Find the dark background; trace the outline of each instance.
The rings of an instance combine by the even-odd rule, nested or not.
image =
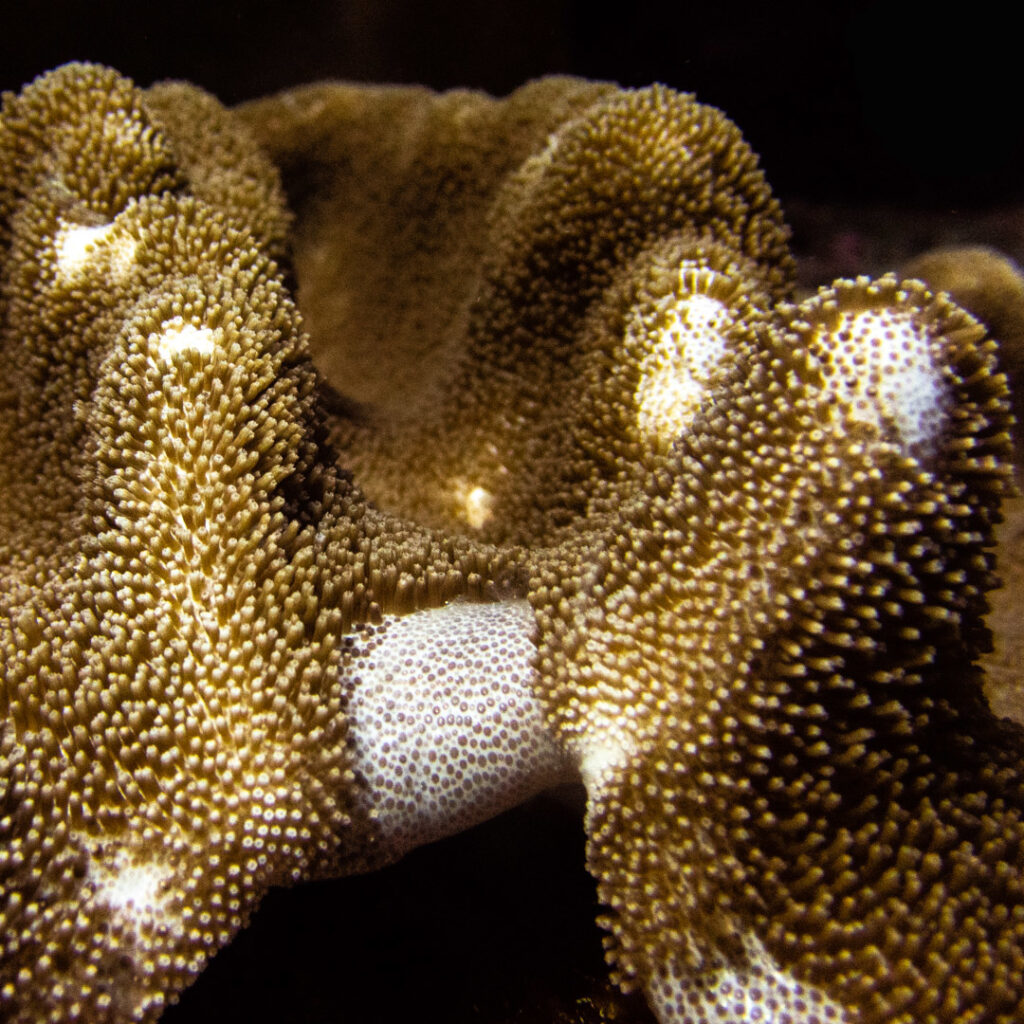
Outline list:
[[[8,3],[0,35],[0,87],[15,89],[37,74],[71,58],[108,62],[143,85],[161,77],[182,77],[204,85],[228,104],[318,78],[421,83],[435,87],[474,86],[502,95],[528,78],[555,71],[642,85],[659,80],[727,110],[762,157],[770,180],[779,196],[828,201],[894,203],[936,207],[987,206],[1024,197],[1024,139],[1019,111],[1024,94],[1017,34],[991,2],[955,5],[950,14],[937,14],[938,4],[901,2],[811,3],[653,2],[642,0],[611,6],[602,14],[591,0],[437,0],[267,0],[154,4],[95,1]]]

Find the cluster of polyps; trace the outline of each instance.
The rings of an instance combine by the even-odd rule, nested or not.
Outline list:
[[[606,421],[639,437],[657,471],[608,502],[610,526],[597,538],[566,524],[570,554],[523,600],[453,605],[401,615],[341,638],[341,604],[376,574],[422,571],[429,558],[371,567],[365,547],[382,527],[356,491],[331,490],[333,469],[312,440],[314,386],[297,318],[283,310],[283,284],[250,233],[231,247],[221,231],[231,217],[243,217],[244,200],[226,213],[182,203],[166,177],[148,224],[139,211],[154,178],[142,175],[135,207],[152,293],[133,306],[118,287],[139,263],[127,212],[84,215],[87,223],[48,218],[53,279],[88,316],[131,306],[153,315],[135,338],[118,322],[95,344],[130,344],[110,359],[75,413],[96,413],[96,451],[105,461],[81,549],[66,545],[52,578],[72,581],[48,605],[67,615],[44,628],[32,620],[42,602],[19,578],[13,620],[0,619],[5,684],[26,701],[6,720],[0,750],[24,740],[46,771],[22,771],[18,799],[29,823],[0,817],[3,835],[16,830],[10,850],[1,849],[0,896],[14,876],[10,905],[18,916],[0,931],[17,971],[0,964],[0,994],[20,1021],[49,1016],[151,1018],[229,938],[270,884],[297,880],[330,860],[337,845],[376,846],[384,860],[511,805],[546,784],[578,776],[588,790],[591,864],[616,917],[611,921],[624,983],[641,985],[663,1022],[794,1021],[797,1024],[856,1019],[863,1006],[930,997],[920,983],[867,996],[844,966],[864,951],[856,934],[812,933],[823,912],[793,941],[760,920],[748,903],[729,937],[743,948],[721,957],[715,943],[726,930],[699,934],[706,921],[673,915],[692,876],[726,903],[751,879],[764,881],[753,856],[739,863],[760,820],[799,832],[832,753],[819,728],[829,671],[852,691],[866,681],[842,678],[844,650],[869,649],[875,579],[846,608],[831,550],[805,569],[814,512],[832,529],[821,543],[855,548],[839,512],[827,508],[832,473],[850,493],[843,456],[854,451],[859,485],[886,477],[894,444],[908,462],[935,455],[955,422],[956,388],[945,331],[923,314],[933,303],[892,285],[839,287],[793,312],[776,315],[764,297],[764,335],[740,329],[728,296],[744,291],[715,267],[761,264],[765,279],[783,288],[785,231],[736,129],[680,95],[604,89],[562,130],[547,133],[528,169],[542,230],[575,230],[599,245],[575,249],[568,234],[549,250],[561,254],[600,252],[594,266],[563,266],[572,299],[585,277],[596,296],[615,275],[607,264],[645,245],[684,209],[704,232],[716,235],[717,257],[668,265],[667,296],[623,314],[624,337],[597,340],[637,354],[632,387],[616,395],[628,415]],[[126,175],[144,158],[161,168],[162,155],[147,151],[156,134],[144,125],[134,90],[111,73],[86,68],[57,74],[56,96],[82,91],[92,112],[121,89],[124,112],[104,117],[82,136]],[[969,981],[980,970],[1013,962],[1005,905],[991,912],[968,905],[980,935],[976,963],[937,966],[953,1003],[964,991],[963,1006],[975,997],[949,977],[957,971]],[[229,486],[190,445],[201,440],[202,412],[242,468],[264,459],[247,486],[261,498],[232,520],[224,500]],[[493,529],[504,514],[493,480],[441,475],[452,482],[446,497],[472,532]],[[976,548],[941,580],[942,593],[926,612],[977,615],[970,600],[985,588]],[[241,409],[243,393],[265,401],[250,422],[205,406],[182,385],[196,368],[219,370],[228,406]],[[770,740],[797,735],[800,756],[772,780],[797,806],[757,808],[754,769],[777,770]],[[60,338],[18,325],[6,348],[59,362],[64,334],[85,346],[73,316],[59,322]],[[817,689],[745,701],[755,655],[791,657],[771,681],[781,688],[809,677]],[[51,856],[57,844],[32,815],[53,810],[52,819],[93,852],[82,879]],[[892,555],[903,576],[885,614],[912,616],[920,552],[930,536]],[[725,365],[729,345],[739,336],[774,405]],[[512,317],[559,277],[535,273],[535,264],[508,294]],[[994,494],[999,410],[964,476],[983,469]],[[21,916],[22,894],[37,885],[37,869],[58,894],[51,917],[36,902]],[[220,300],[225,330],[169,311]],[[871,887],[864,861],[841,865],[843,895]],[[990,505],[962,502],[943,523],[983,510],[959,535],[978,538]],[[118,999],[99,989],[95,964],[122,960]],[[237,330],[253,362],[228,366],[227,330]],[[707,142],[719,158],[717,181],[703,180],[701,156]],[[674,844],[694,813],[701,833],[694,845]],[[626,227],[607,195],[644,214]],[[580,180],[590,180],[597,209],[576,203]],[[826,473],[814,466],[816,438],[828,436]],[[792,328],[793,348],[755,349]],[[983,407],[996,389],[983,382],[969,398]],[[955,880],[966,867],[927,855]],[[875,535],[886,534],[888,505],[871,522]],[[693,694],[683,692],[687,673],[706,672]],[[942,506],[941,479],[920,511]],[[114,289],[92,308],[86,286]],[[852,742],[841,751],[852,764],[867,745]],[[681,867],[670,859],[679,849],[700,847]],[[819,955],[839,981],[799,957]],[[548,176],[568,185],[567,196],[543,188]],[[730,862],[730,886],[718,888],[720,862]],[[789,633],[757,634],[788,616]],[[873,676],[896,678],[914,656]],[[117,837],[103,844],[95,836],[112,820]],[[863,455],[873,445],[889,460],[874,465]],[[899,537],[928,528],[897,520]],[[717,622],[727,643],[704,643]],[[627,155],[617,180],[609,152]],[[518,420],[532,453],[530,416]],[[556,295],[544,309],[553,316],[565,310]],[[819,887],[816,863],[800,881]],[[920,575],[939,574],[933,552]],[[858,511],[871,504],[867,490],[856,495]],[[152,239],[169,226],[174,245]],[[216,179],[231,170],[216,164],[206,172]],[[1009,814],[997,821],[1014,842]],[[217,600],[230,585],[235,606]]]

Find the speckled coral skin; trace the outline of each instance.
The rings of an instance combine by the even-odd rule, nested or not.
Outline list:
[[[677,986],[673,1019],[699,1020],[706,1011],[701,979],[731,960],[744,964],[743,942],[756,935],[775,961],[846,1008],[851,1021],[1014,1019],[1021,1007],[1022,925],[1003,908],[1019,904],[1022,848],[1018,728],[994,722],[982,700],[971,661],[987,642],[979,623],[991,562],[982,545],[1004,470],[992,459],[1006,443],[999,429],[968,444],[949,436],[943,454],[908,458],[905,440],[838,410],[827,369],[814,345],[815,325],[836,319],[830,308],[914,310],[915,321],[944,340],[965,421],[996,398],[972,341],[979,329],[939,306],[919,308],[917,294],[886,284],[840,288],[796,313],[795,332],[770,343],[771,358],[739,359],[730,387],[752,399],[735,435],[699,417],[676,452],[686,471],[657,477],[645,527],[602,544],[598,574],[584,562],[573,578],[558,570],[561,599],[569,607],[570,636],[541,646],[541,677],[560,679],[555,695],[564,723],[586,754],[593,729],[613,729],[628,755],[594,782],[589,825],[591,863],[611,912],[612,953],[622,979],[646,982],[652,963],[683,963],[696,975]],[[641,551],[646,562],[679,567],[638,588],[629,566]],[[595,575],[602,590],[603,621],[589,613]],[[611,695],[604,682],[612,676],[638,680]],[[957,948],[970,949],[959,969],[949,970]],[[605,706],[595,717],[589,693],[602,696]],[[541,638],[553,634],[541,609]],[[794,393],[793,377],[807,381],[806,391]]]
[[[423,94],[323,85],[250,105],[244,112],[281,167],[298,215],[296,231],[312,321],[319,321],[338,389],[384,319],[396,336],[392,360],[373,375],[396,386],[386,400],[369,387],[335,427],[343,455],[381,504],[467,534],[524,542],[531,550],[530,598],[538,618],[539,686],[589,788],[590,863],[607,906],[611,963],[623,984],[643,987],[663,1020],[738,1022],[787,1014],[802,1021],[1017,1020],[1024,986],[1019,911],[1022,860],[1020,730],[992,718],[981,697],[974,661],[987,645],[984,592],[992,586],[991,528],[1010,476],[1005,389],[982,329],[917,284],[841,282],[799,308],[777,305],[789,292],[784,226],[747,152],[716,113],[662,92],[565,94],[582,101],[513,173],[464,182],[458,153],[440,145],[454,107],[476,151],[490,151],[495,133],[519,145],[518,95],[506,106],[455,93],[430,106]],[[390,274],[391,239],[405,238],[390,216],[427,224],[438,211],[414,189],[452,165],[450,202],[472,229],[445,249],[438,267],[395,291],[370,289],[362,302],[351,282]],[[437,359],[422,378],[407,316],[464,286],[468,296]],[[366,213],[385,241],[383,259],[323,260]],[[347,337],[334,332],[333,284],[342,298]],[[385,103],[417,106],[408,122],[383,116]],[[678,353],[689,345],[704,353],[692,365]],[[364,192],[351,170],[373,168]],[[708,156],[698,174],[688,157]],[[453,384],[435,380],[448,364]]]
[[[66,67],[5,101],[0,148],[5,381],[0,396],[0,648],[4,656],[0,735],[0,1005],[13,1020],[151,1020],[251,914],[267,886],[372,863],[477,816],[474,759],[502,762],[501,786],[515,799],[571,759],[587,787],[588,863],[598,882],[614,977],[643,992],[664,1024],[1015,1022],[1024,997],[1021,731],[990,716],[977,685],[993,525],[1009,473],[1006,394],[982,328],[913,282],[840,282],[799,308],[785,305],[792,271],[781,214],[738,131],[717,112],[663,88],[633,91],[563,79],[530,85],[504,104],[471,94],[324,86],[251,106],[240,116],[282,168],[298,219],[293,233],[269,168],[238,121],[186,86],[144,93],[105,69]],[[395,708],[428,726],[449,674],[456,689],[454,780],[423,789],[392,750],[371,754]],[[349,325],[323,345],[335,395],[319,379],[276,263],[291,237],[312,322]],[[325,211],[345,214],[338,231],[353,240],[364,223],[377,242],[348,252],[333,301],[323,258],[333,239]],[[428,695],[405,706],[390,691],[409,670]],[[513,685],[511,728],[493,717],[489,698]],[[363,392],[345,378],[366,363],[366,346],[380,360]],[[381,172],[352,197],[343,190],[353,165]],[[462,594],[495,602],[456,627]]]
[[[4,660],[0,708],[0,1004],[5,1021],[152,1020],[249,917],[267,887],[341,868],[343,838],[365,855],[376,832],[357,802],[344,707],[349,686],[340,639],[347,625],[473,593],[503,560],[482,548],[429,537],[373,513],[335,465],[316,418],[315,380],[296,312],[269,252],[281,247],[286,218],[272,169],[214,100],[184,86],[160,87],[149,99],[111,70],[68,65],[5,101],[0,136],[4,377],[0,399],[0,651]],[[173,136],[195,130],[178,158]]]

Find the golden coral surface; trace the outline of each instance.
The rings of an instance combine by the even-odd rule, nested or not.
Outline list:
[[[316,383],[294,305],[268,252],[281,247],[286,216],[271,167],[218,103],[186,86],[159,87],[145,96],[113,71],[68,65],[5,101],[0,149],[4,259],[0,541],[4,569],[0,597],[2,812],[0,819],[0,1005],[11,1020],[150,1020],[249,917],[264,889],[330,869],[351,812],[341,642],[344,625],[379,617],[399,592],[407,609],[467,590],[476,555],[456,543],[420,542],[367,510],[324,449],[313,400]]]
[[[796,307],[783,216],[739,131],[718,112],[663,87],[634,91],[564,78],[531,83],[501,102],[473,93],[319,85],[249,104],[233,115],[188,85],[138,89],[109,70],[73,64],[5,99],[0,136],[3,379],[0,394],[0,1012],[13,1020],[151,1021],[250,916],[267,887],[374,863],[378,806],[364,805],[390,778],[352,770],[361,728],[387,732],[387,672],[370,719],[352,718],[354,682],[403,635],[436,627],[439,670],[473,647],[448,616],[460,595],[492,603],[502,625],[480,648],[487,675],[529,686],[587,791],[588,865],[597,880],[614,979],[642,991],[663,1023],[1016,1022],[1024,1005],[1024,782],[1021,729],[992,715],[980,689],[995,527],[1011,473],[1007,390],[983,327],[945,298],[895,278],[839,282]],[[496,757],[532,766],[543,740],[497,729]],[[277,260],[293,265],[299,313]]]

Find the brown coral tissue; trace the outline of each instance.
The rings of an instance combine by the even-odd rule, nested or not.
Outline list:
[[[586,865],[595,881],[610,980],[582,977],[574,994],[530,992],[538,1019],[578,1022],[654,1018],[668,1024],[1012,1024],[1024,1015],[1024,732],[1001,712],[1017,666],[993,657],[988,615],[1002,500],[1014,491],[1010,393],[993,334],[1015,352],[1020,279],[984,264],[991,289],[960,287],[938,263],[875,279],[839,280],[797,305],[786,223],[751,150],[726,116],[683,93],[556,77],[529,83],[500,101],[476,92],[319,83],[228,110],[196,87],[172,82],[141,89],[109,68],[67,64],[4,98],[0,128],[0,1018],[16,1022],[154,1022],[251,917],[270,888],[373,870],[568,781],[585,795]],[[994,617],[1001,644],[1014,609]]]

